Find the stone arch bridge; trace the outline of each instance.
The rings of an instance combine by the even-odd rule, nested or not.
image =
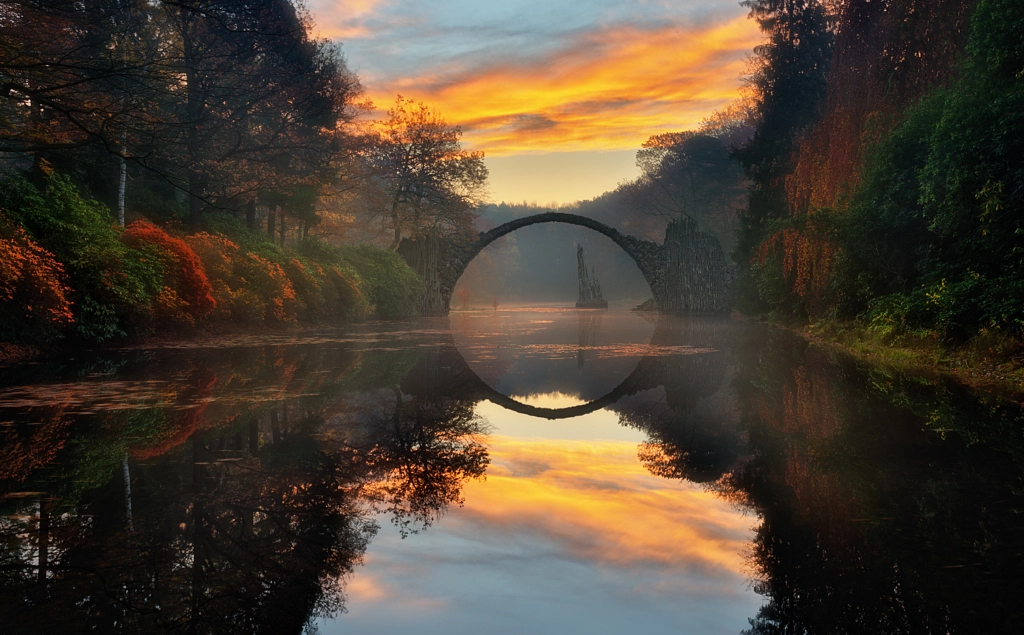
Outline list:
[[[551,212],[515,219],[478,235],[475,240],[457,242],[431,236],[402,240],[397,251],[423,280],[426,289],[420,304],[420,314],[430,316],[448,315],[453,290],[469,263],[487,246],[505,235],[527,226],[543,223],[563,223],[589,228],[608,237],[633,259],[650,287],[657,309],[664,313],[683,315],[705,315],[726,313],[729,309],[729,292],[733,276],[720,244],[713,235],[698,228],[695,222],[687,218],[669,223],[663,245],[631,236],[594,219],[574,214]]]

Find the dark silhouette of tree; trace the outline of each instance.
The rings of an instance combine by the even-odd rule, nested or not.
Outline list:
[[[326,352],[320,347],[245,349],[207,362],[189,355],[173,356],[157,369],[143,361],[126,365],[122,372],[138,377],[191,373],[186,386],[176,386],[176,407],[107,412],[77,418],[74,447],[44,452],[35,433],[7,454],[18,462],[0,482],[0,492],[32,486],[49,490],[36,498],[0,498],[0,617],[6,633],[63,632],[86,630],[162,633],[300,632],[310,619],[344,611],[344,579],[353,571],[377,529],[375,513],[390,511],[404,536],[428,526],[459,501],[463,482],[482,475],[488,463],[481,422],[473,413],[473,400],[437,391],[447,386],[437,356],[423,360],[389,352]],[[242,397],[270,389],[279,395],[311,395],[267,403]],[[47,426],[38,431],[63,444],[64,427]],[[52,418],[69,422],[60,408]],[[218,370],[231,380],[216,382]]]
[[[310,37],[311,21],[289,0],[191,0],[148,2],[137,0],[89,0],[85,2],[13,0],[0,6],[0,71],[5,79],[0,101],[0,151],[32,155],[40,171],[51,166],[78,174],[107,201],[121,200],[128,161],[139,184],[159,190],[162,185],[187,195],[189,227],[200,230],[204,209],[238,211],[248,206],[252,218],[260,195],[277,193],[291,200],[301,190],[324,194],[349,170],[354,144],[344,126],[358,113],[353,103],[361,89],[336,45]],[[284,209],[308,226],[315,221],[308,205],[293,205]]]
[[[715,136],[691,131],[658,135],[649,138],[637,153],[637,164],[642,174],[638,179],[620,186],[618,191],[633,205],[649,214],[664,216],[671,220],[689,217],[705,228],[713,231],[727,250],[732,246],[735,232],[735,211],[741,205],[746,190],[742,170],[730,155],[725,141]]]

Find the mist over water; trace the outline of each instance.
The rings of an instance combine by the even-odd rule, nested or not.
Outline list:
[[[1021,570],[1020,407],[940,382],[863,366],[759,324],[716,319],[657,318],[629,312],[498,306],[439,318],[368,324],[350,330],[250,336],[161,348],[113,351],[0,369],[0,562],[0,617],[6,633],[66,632],[87,629],[133,632],[391,632],[462,633],[491,632],[877,632],[910,631],[1010,632],[1020,615]]]

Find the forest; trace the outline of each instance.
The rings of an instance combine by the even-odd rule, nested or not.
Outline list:
[[[842,337],[842,332],[891,345],[973,349],[1005,361],[1019,354],[1024,315],[1022,276],[1024,165],[1022,158],[1024,98],[1024,13],[1014,0],[856,1],[833,3],[759,0],[747,3],[765,34],[765,43],[757,49],[749,85],[757,125],[751,140],[736,153],[750,182],[749,199],[740,214],[735,259],[740,271],[739,309],[789,323],[811,325],[819,332]]]
[[[192,332],[199,326],[343,322],[370,317],[390,318],[414,315],[422,283],[393,249],[405,232],[468,232],[487,176],[481,154],[462,150],[459,129],[423,103],[398,97],[383,117],[371,120],[373,109],[336,43],[312,36],[314,25],[308,13],[290,0],[153,2],[138,0],[18,0],[0,5],[0,72],[5,80],[0,102],[0,341],[19,343],[72,342],[93,343],[167,332]]]
[[[19,0],[2,3],[0,69],[6,81],[0,111],[0,341],[103,341],[204,325],[313,323],[414,315],[422,284],[394,251],[402,239],[430,233],[458,239],[545,207],[487,203],[484,155],[462,149],[460,130],[427,105],[401,97],[378,119],[337,43],[315,37],[312,17],[289,0],[197,0],[185,2]],[[1024,320],[1021,131],[1024,17],[1013,0],[747,0],[742,3],[763,33],[763,43],[752,52],[740,98],[691,130],[652,135],[637,152],[639,175],[605,194],[562,210],[593,217],[632,235],[660,242],[669,221],[686,215],[714,234],[736,263],[735,308],[838,338],[848,334],[889,344],[978,348],[1009,358],[1018,354]],[[638,274],[620,251],[576,230],[551,226],[504,238],[475,261],[453,306],[522,300],[557,301],[570,287],[574,241],[593,251],[613,302],[637,303]]]

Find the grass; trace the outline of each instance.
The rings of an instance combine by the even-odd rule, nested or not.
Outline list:
[[[953,345],[943,342],[937,333],[917,332],[898,335],[881,334],[855,322],[825,321],[798,329],[807,338],[820,345],[837,347],[861,360],[914,372],[936,372],[953,376],[960,381],[973,387],[1018,399],[1024,397],[1024,344],[1019,337],[1008,336],[999,331],[984,331],[965,342]]]

